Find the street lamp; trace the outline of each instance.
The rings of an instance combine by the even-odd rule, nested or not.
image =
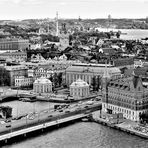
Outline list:
[[[35,113],[35,101],[33,104],[33,113]]]
[[[50,93],[48,100],[49,98],[48,102],[49,112],[50,110],[50,100],[49,102],[51,95]]]

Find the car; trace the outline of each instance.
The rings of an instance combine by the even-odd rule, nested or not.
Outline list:
[[[29,120],[34,120],[34,117],[30,117]]]
[[[5,124],[7,122],[3,121],[0,121],[0,124]]]
[[[64,112],[66,113],[70,113],[70,111],[68,110],[66,111]]]
[[[11,127],[11,125],[6,125],[6,129],[7,128]]]
[[[53,117],[53,115],[49,115],[48,117]]]
[[[59,110],[59,112],[63,112],[63,110]]]
[[[88,108],[88,106],[83,107],[86,108]]]
[[[9,119],[5,120],[6,123],[11,122],[11,121],[12,120]]]

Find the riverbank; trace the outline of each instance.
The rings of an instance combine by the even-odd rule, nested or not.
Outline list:
[[[90,118],[90,121],[94,122],[110,127],[114,129],[128,133],[134,135],[138,136],[142,138],[148,139],[148,127],[144,127],[138,124],[138,122],[136,122],[129,120],[125,119],[121,121],[123,122],[120,122],[116,124],[117,123],[112,123],[109,121],[108,120],[108,119],[103,117],[103,118],[99,115],[100,116],[96,116],[96,114],[92,114],[94,115]]]

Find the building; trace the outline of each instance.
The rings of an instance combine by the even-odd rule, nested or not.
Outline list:
[[[52,92],[52,82],[44,77],[42,77],[36,80],[35,81],[33,84],[33,88],[34,92],[39,93],[48,93]]]
[[[76,80],[78,81],[72,83],[70,86],[70,95],[74,97],[72,98],[79,99],[84,97],[88,97],[90,93],[89,87],[88,83],[80,79]]]
[[[10,84],[11,86],[15,86],[15,78],[19,76],[22,76],[27,77],[28,75],[28,68],[26,66],[20,65],[16,65],[14,66],[6,66],[4,67],[10,76]]]
[[[11,51],[15,50],[18,51],[19,50],[24,51],[29,48],[29,40],[17,39],[1,39],[0,42],[0,50],[7,50]]]
[[[112,65],[121,69],[125,67],[128,68],[133,68],[134,66],[134,59],[132,58],[120,58],[116,59],[113,59],[110,61],[111,65]]]
[[[122,113],[125,118],[136,121],[139,121],[139,115],[144,112],[148,110],[148,88],[144,86],[143,86],[141,78],[136,76],[126,77],[122,77],[118,79],[114,80],[111,80],[109,75],[108,74],[103,77],[103,89],[102,106],[102,110],[106,112],[110,112],[115,114],[118,113]]]
[[[116,54],[116,50],[113,48],[101,48],[100,47],[99,52],[104,54],[106,56],[111,56]]]
[[[47,61],[43,63],[44,62],[38,63],[26,63],[26,67],[28,65],[30,67],[34,67],[29,69],[28,70],[28,76],[31,76],[35,78],[35,79],[40,77],[43,76],[47,78],[50,78],[52,74],[53,75],[55,73],[63,73],[65,76],[65,72],[66,68],[67,68],[73,64],[77,62],[78,61],[74,61],[66,60],[66,58],[63,54],[63,56],[61,56],[60,55],[59,60],[54,60],[58,58],[56,56],[55,59],[52,60],[52,59],[45,60]]]
[[[81,79],[86,82],[87,82],[90,86],[92,82],[92,78],[95,76],[99,76],[101,79],[103,75],[105,70],[105,64],[90,64],[78,63],[80,64],[75,64],[71,66],[66,69],[66,83],[68,87],[70,85],[78,79],[80,78]],[[121,73],[122,72],[118,69],[120,68],[112,67],[111,65],[107,65],[109,72],[112,78],[116,78],[120,77]]]
[[[15,81],[15,85],[16,87],[20,87],[31,86],[33,83],[33,78],[31,77],[17,76],[16,75]]]
[[[12,117],[12,108],[8,106],[0,106],[0,118],[6,119]]]
[[[148,62],[147,62],[144,60],[134,60],[134,68],[141,67],[148,66]]]
[[[27,53],[25,52],[6,52],[1,54],[0,55],[0,59],[3,59],[7,61],[13,61],[20,62],[28,60],[27,59]]]

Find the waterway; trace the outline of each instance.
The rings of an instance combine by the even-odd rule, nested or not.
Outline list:
[[[118,32],[116,31],[121,31],[122,33],[120,37],[122,39],[139,39],[148,37],[148,30],[144,29],[146,30],[136,29],[117,29],[107,28],[109,29],[102,28],[98,28],[99,31],[108,32],[109,31],[113,31]]]
[[[90,122],[77,122],[79,123],[74,123],[65,127],[54,129],[53,130],[31,138],[25,139],[9,145],[1,147],[4,148],[56,148],[148,148],[148,140],[135,136],[116,130],[110,128],[96,123]],[[17,113],[22,114],[34,111],[34,109],[37,111],[41,111],[50,108],[52,108],[54,104],[53,103],[45,102],[34,102],[32,103],[28,102],[14,101],[10,101],[12,102],[7,102],[0,105],[8,105],[12,107],[13,107],[13,115],[16,117]]]
[[[48,132],[49,133],[42,134],[38,136],[26,139],[26,140],[9,145],[2,147],[5,148],[55,148],[148,148],[148,140],[142,139],[138,137],[130,135],[126,133],[115,130],[96,123],[84,122],[80,122],[68,126],[63,128],[56,129]]]

